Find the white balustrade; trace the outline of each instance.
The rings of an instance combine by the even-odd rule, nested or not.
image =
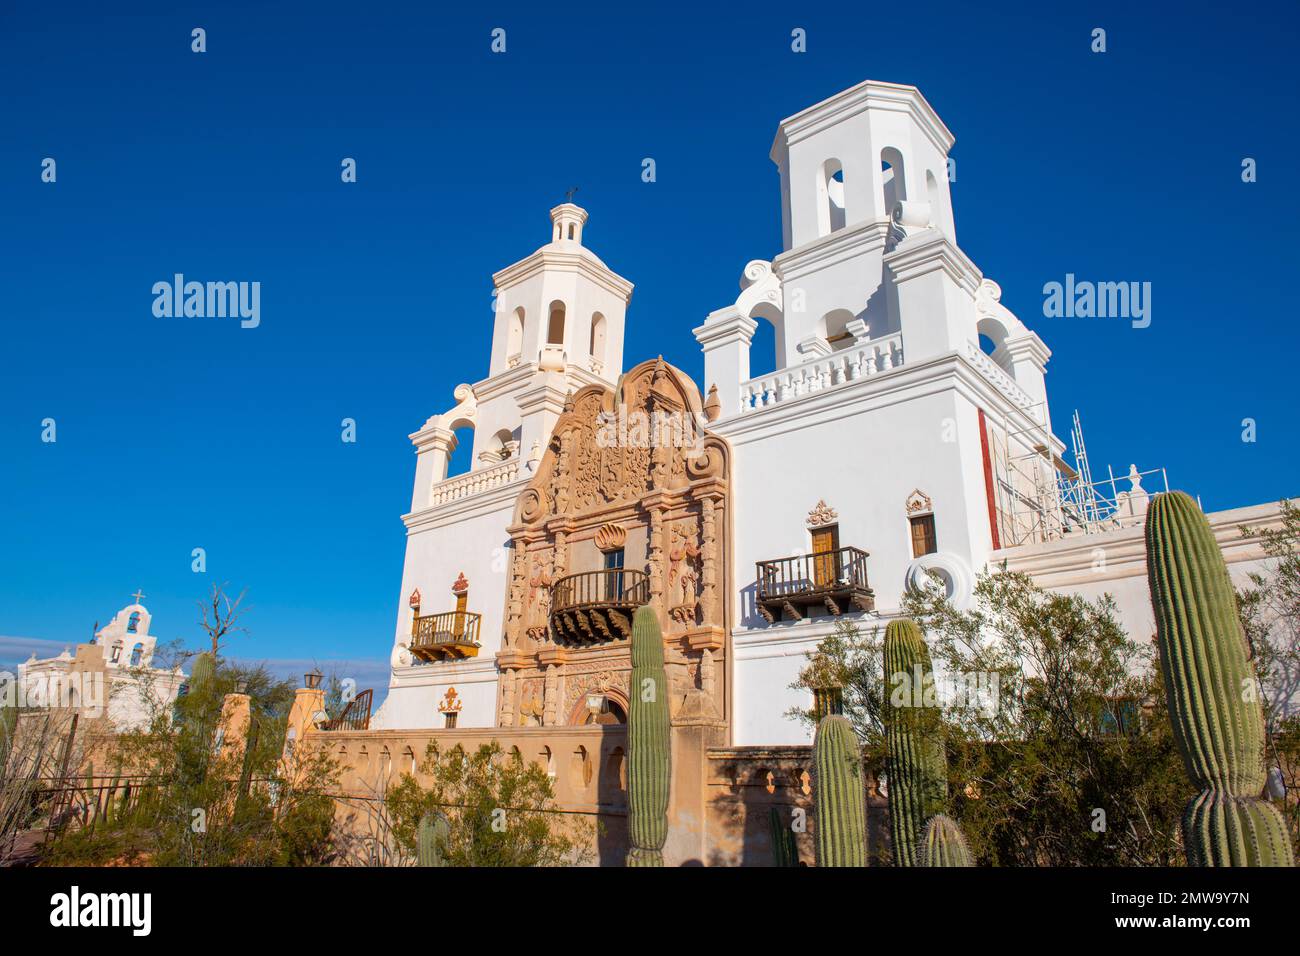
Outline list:
[[[900,332],[807,361],[800,365],[757,377],[742,384],[740,391],[740,413],[774,405],[850,382],[884,373],[903,364],[902,339]]]
[[[969,359],[990,383],[1003,394],[1022,407],[1028,409],[1034,404],[1032,398],[1013,379],[973,342],[969,341],[966,344],[966,354]]]
[[[453,477],[433,485],[430,498],[430,506],[437,506],[471,496],[511,483],[519,477],[520,462],[518,458],[514,457],[499,464]]]

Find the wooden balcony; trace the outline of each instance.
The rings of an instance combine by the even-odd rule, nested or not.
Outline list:
[[[480,614],[461,611],[449,611],[432,615],[418,616],[414,619],[409,649],[413,656],[424,661],[453,660],[476,657],[479,651]]]
[[[844,547],[833,551],[757,562],[756,604],[759,612],[770,624],[779,619],[802,620],[815,609],[824,609],[835,616],[851,609],[874,611],[874,594],[868,584],[866,563],[869,553],[855,547]]]
[[[557,580],[551,588],[550,630],[556,643],[572,646],[594,645],[630,637],[632,616],[637,608],[649,601],[649,580],[643,572],[624,569],[606,569],[570,574]]]

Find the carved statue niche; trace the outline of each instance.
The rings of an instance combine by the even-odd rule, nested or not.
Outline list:
[[[527,678],[522,682],[523,686],[520,693],[519,716],[519,725],[524,727],[541,726],[545,710],[544,695],[544,681],[540,678]]]
[[[700,570],[702,550],[698,541],[694,519],[687,519],[670,525],[672,542],[669,549],[668,608],[669,616],[680,624],[693,625],[698,622]]]
[[[533,558],[533,570],[529,579],[528,606],[526,634],[536,644],[543,644],[547,641],[553,575],[548,561],[539,555]]]

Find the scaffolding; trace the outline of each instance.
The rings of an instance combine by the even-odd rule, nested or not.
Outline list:
[[[1077,409],[1072,416],[1071,439],[1072,465],[1053,451],[1053,438],[1045,425],[1046,415],[1038,413],[1041,405],[1028,409],[1030,425],[1016,428],[1007,419],[996,425],[989,423],[995,481],[995,503],[1002,547],[1007,547],[1058,540],[1066,536],[1096,534],[1142,521],[1150,495],[1158,490],[1168,491],[1167,473],[1163,467],[1140,471],[1133,465],[1127,474],[1118,478],[1108,465],[1106,479],[1094,480]],[[1143,480],[1157,477],[1163,488],[1153,489],[1143,487]]]

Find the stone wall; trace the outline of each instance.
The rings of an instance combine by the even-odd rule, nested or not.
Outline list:
[[[552,773],[559,811],[592,819],[600,824],[594,863],[603,866],[622,866],[627,847],[626,728],[620,725],[582,727],[400,731],[333,731],[308,735],[309,743],[326,746],[342,765],[340,813],[360,831],[370,825],[365,805],[381,797],[385,780],[392,786],[415,765],[415,778],[426,786],[429,781],[418,770],[430,741],[445,749],[459,744],[469,750],[496,739],[507,753],[517,748],[525,759],[547,766]],[[794,820],[793,809],[803,810],[807,826],[796,837],[802,864],[813,865],[815,817],[812,793],[812,752],[809,746],[755,747],[708,747],[698,728],[675,726],[669,840],[664,852],[668,865],[771,866],[770,807],[777,807],[786,821]],[[869,772],[866,781],[870,860],[875,864],[889,859],[886,798]]]

